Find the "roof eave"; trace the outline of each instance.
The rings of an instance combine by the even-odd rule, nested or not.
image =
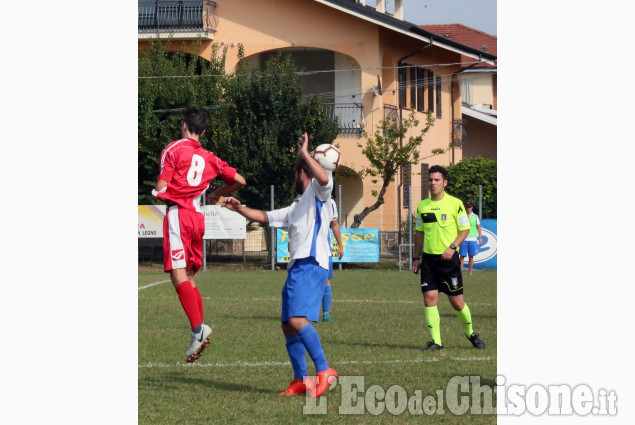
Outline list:
[[[455,52],[487,64],[495,65],[496,56],[492,55],[447,39],[441,38],[438,35],[422,29],[415,24],[397,19],[383,13],[377,12],[365,6],[353,2],[341,0],[314,0],[317,2],[388,29],[442,48],[448,50]]]
[[[466,115],[484,122],[497,126],[497,116],[490,115],[473,109],[469,107],[463,106],[461,110],[463,115]]]

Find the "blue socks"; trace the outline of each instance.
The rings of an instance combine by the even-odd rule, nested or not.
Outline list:
[[[307,367],[305,353],[306,349],[299,335],[298,334],[286,335],[286,346],[291,362],[294,372],[294,379],[303,379],[307,374]]]
[[[316,372],[324,371],[328,369],[328,364],[319,339],[319,335],[311,323],[307,323],[297,334],[286,335],[286,347],[294,372],[294,379],[302,379],[308,375],[305,352],[308,352],[316,367]]]
[[[331,286],[329,285],[325,287],[324,293],[322,298],[322,302],[323,314],[327,314],[329,313],[332,300],[332,293]]]
[[[318,333],[314,328],[311,323],[308,323],[296,334],[301,340],[308,353],[315,364],[316,372],[326,371],[328,368],[328,364],[320,342]],[[306,365],[305,370],[306,372]]]

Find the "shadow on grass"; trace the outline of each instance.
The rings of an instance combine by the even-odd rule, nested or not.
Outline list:
[[[165,380],[191,385],[198,385],[210,388],[216,388],[225,391],[246,392],[250,393],[271,394],[276,390],[268,389],[258,388],[247,385],[228,382],[223,382],[200,378],[192,378],[175,373],[172,373],[165,376]]]
[[[227,315],[216,315],[216,318],[230,319],[235,320],[260,320],[273,321],[280,322],[280,314],[268,316],[259,315],[261,316],[247,315],[243,316]]]
[[[484,319],[497,319],[497,315],[489,315],[477,314],[479,315],[472,314],[472,318],[477,320]],[[457,316],[455,312],[453,313],[440,313],[440,317],[444,318],[448,318],[448,320],[454,319],[458,322]]]
[[[397,344],[387,343],[376,343],[364,342],[344,341],[338,340],[326,339],[324,344],[346,345],[364,347],[382,347],[391,348],[408,349],[421,350],[423,346],[422,344],[414,345]]]

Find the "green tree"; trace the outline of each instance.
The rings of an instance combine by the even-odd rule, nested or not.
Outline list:
[[[482,194],[483,198],[482,202],[483,210],[481,213],[481,218],[496,218],[497,214],[497,161],[483,157],[478,157],[474,158],[466,158],[456,164],[446,167],[448,174],[448,184],[445,191],[465,202],[469,200],[474,203],[476,213],[478,209],[478,186],[482,184]]]
[[[323,143],[332,143],[339,131],[338,123],[329,117],[317,96],[304,97],[298,73],[299,69],[289,56],[281,57],[272,56],[266,63],[263,70],[256,69],[245,61],[239,61],[236,74],[228,77],[226,97],[233,107],[228,110],[229,142],[218,146],[223,159],[236,166],[248,183],[241,191],[241,200],[253,208],[271,209],[270,186],[275,186],[275,208],[288,205],[296,195],[294,187],[294,167],[297,160],[297,140],[304,131],[308,132],[311,150]]]
[[[142,204],[157,203],[151,192],[158,175],[158,158],[164,146],[181,136],[182,109],[186,106],[196,106],[205,109],[209,119],[205,135],[200,140],[202,145],[236,168],[247,179],[247,186],[240,191],[239,199],[254,208],[270,209],[270,186],[275,185],[275,207],[288,205],[295,195],[293,181],[295,164],[297,160],[297,140],[303,131],[308,132],[312,149],[323,143],[332,143],[339,131],[338,123],[328,115],[318,97],[304,97],[298,74],[298,70],[289,57],[282,59],[273,56],[262,71],[251,67],[244,61],[240,61],[235,74],[225,75],[226,47],[221,53],[214,49],[209,60],[187,53],[199,49],[200,41],[180,45],[180,50],[175,52],[173,42],[151,42],[148,50],[143,51],[139,61],[138,111],[139,115],[138,134],[138,202]],[[215,178],[212,182],[212,188],[223,183]],[[239,45],[239,59],[244,49]]]
[[[420,155],[419,148],[423,141],[423,137],[434,124],[435,120],[430,110],[427,114],[425,126],[418,135],[409,137],[404,141],[405,136],[411,128],[416,128],[420,125],[416,117],[416,113],[413,108],[410,115],[400,123],[397,118],[391,117],[379,123],[373,137],[369,137],[364,133],[367,140],[366,146],[358,145],[369,161],[371,165],[360,172],[362,176],[372,176],[372,182],[377,183],[380,179],[382,185],[379,192],[373,190],[372,194],[376,199],[373,204],[364,208],[360,213],[355,215],[351,228],[358,228],[366,217],[381,206],[384,202],[384,196],[387,189],[400,167],[418,163]]]
[[[138,64],[138,204],[158,203],[156,198],[151,195],[159,170],[158,161],[160,153],[167,144],[181,137],[182,109],[187,106],[205,107],[210,120],[208,130],[200,141],[204,147],[209,148],[211,137],[217,137],[222,131],[227,129],[226,120],[218,106],[222,104],[225,54],[226,49],[217,60],[218,51],[213,51],[209,60],[187,53],[187,47],[198,50],[201,40],[188,44],[178,45],[170,39],[164,42],[158,41],[150,41],[148,50],[142,50]]]

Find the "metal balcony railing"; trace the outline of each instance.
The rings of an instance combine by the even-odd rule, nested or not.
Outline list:
[[[388,104],[383,105],[384,115],[384,120],[391,118],[399,119],[398,108],[397,106]]]
[[[171,1],[155,0],[154,2],[142,1],[138,2],[138,33],[165,32],[175,33],[200,31],[203,32],[215,32],[216,26],[215,13],[216,2],[209,0],[187,1]]]
[[[452,144],[455,146],[462,146],[467,140],[467,133],[465,127],[467,124],[467,120],[465,119],[452,120],[453,129],[452,127]]]
[[[361,136],[363,132],[364,122],[364,114],[362,105],[357,103],[339,103],[335,104],[324,104],[325,112],[332,118],[336,118],[338,121],[340,129],[339,134],[344,135],[350,135]]]
[[[394,119],[396,123],[400,123],[399,108],[394,105],[386,104],[383,106],[384,120],[385,121],[390,119]],[[382,132],[384,137],[386,136],[386,133],[385,126]]]

